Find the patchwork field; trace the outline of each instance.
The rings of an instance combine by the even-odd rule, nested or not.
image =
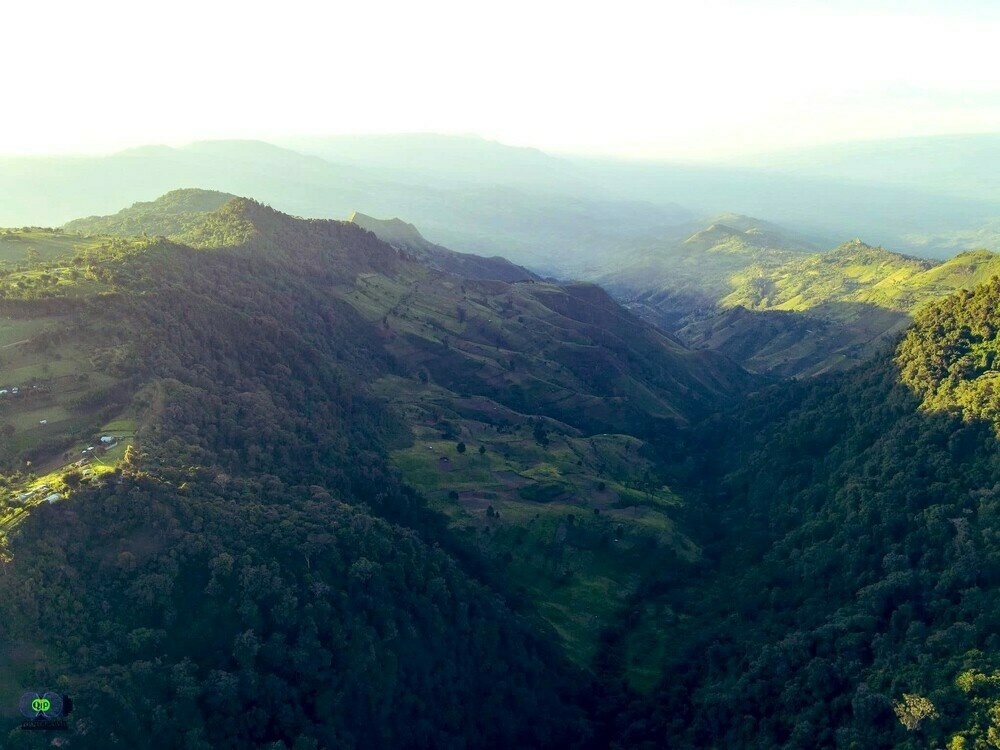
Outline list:
[[[423,492],[431,506],[446,516],[454,530],[499,564],[519,594],[536,603],[538,613],[557,633],[569,656],[580,665],[591,665],[603,630],[612,626],[646,572],[659,566],[699,558],[699,548],[677,531],[671,516],[681,507],[681,500],[652,476],[650,463],[643,457],[643,442],[629,436],[610,434],[585,435],[553,420],[521,415],[483,397],[461,397],[433,385],[392,376],[376,383],[376,391],[392,399],[415,426],[413,444],[392,454],[405,480]],[[650,688],[655,680],[637,660],[628,677],[638,687]]]

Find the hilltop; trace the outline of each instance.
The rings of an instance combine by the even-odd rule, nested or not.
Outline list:
[[[165,236],[178,235],[188,231],[203,219],[204,215],[216,210],[237,196],[219,191],[193,189],[177,189],[169,192],[153,201],[135,203],[111,216],[93,216],[68,222],[64,226],[64,230],[85,234],[113,234],[127,236],[146,234],[152,236]]]
[[[170,237],[189,244],[200,245],[225,243],[218,237],[205,237],[206,223],[213,223],[208,217],[236,197],[228,193],[196,189],[182,189],[169,192],[153,201],[137,203],[110,216],[95,216],[68,222],[64,227],[65,231],[96,235],[109,234],[128,236],[148,235]],[[458,253],[425,240],[415,226],[398,219],[380,220],[355,211],[348,221],[376,234],[381,240],[409,253],[422,262],[438,269],[473,278],[513,281],[539,279],[536,275],[499,257],[487,258],[465,253]],[[241,221],[234,217],[232,225]]]

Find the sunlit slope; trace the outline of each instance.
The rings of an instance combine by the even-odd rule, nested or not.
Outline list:
[[[713,226],[686,239],[681,246],[687,248],[686,267],[673,260],[674,265],[644,266],[645,277],[626,269],[610,274],[605,281],[634,311],[673,332],[693,348],[718,350],[754,371],[786,376],[805,376],[850,367],[870,357],[906,327],[914,311],[925,304],[981,282],[1000,271],[1000,259],[987,250],[965,252],[945,262],[910,257],[854,240],[827,252],[798,252],[749,246],[746,231],[736,232]]]
[[[922,399],[922,404],[927,410],[958,413],[967,421],[983,420],[990,422],[1000,431],[1000,335],[1000,276],[995,275],[990,281],[926,307],[917,313],[914,325],[908,331],[897,352],[896,363],[900,367],[902,380]]]
[[[723,307],[743,306],[749,309],[805,311],[839,303],[867,304],[908,313],[928,302],[986,281],[1000,270],[1000,256],[986,250],[970,251],[943,262],[914,258],[867,245],[856,240],[829,252],[810,256],[767,271],[755,267],[736,278],[739,287],[720,301]]]
[[[64,224],[65,230],[87,234],[98,234],[168,236],[183,234],[201,221],[205,215],[219,208],[236,196],[218,191],[195,189],[178,189],[165,194],[153,201],[138,202],[110,216],[95,216],[74,220]]]
[[[25,227],[18,229],[0,229],[0,267],[11,271],[21,266],[25,270],[41,261],[53,261],[58,259],[69,260],[84,249],[98,247],[101,241],[82,236],[75,232],[63,232],[50,229]]]
[[[813,249],[813,245],[806,240],[766,222],[738,215],[725,215],[719,217],[706,227],[693,232],[687,227],[643,248],[613,259],[596,277],[596,281],[610,290],[618,298],[655,311],[660,319],[672,321],[699,307],[713,305],[733,288],[733,276],[750,268],[772,269],[795,259],[799,254]]]

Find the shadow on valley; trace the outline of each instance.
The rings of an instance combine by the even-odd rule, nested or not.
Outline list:
[[[753,310],[740,306],[724,309],[711,309],[678,318],[672,329],[679,340],[692,348],[718,351],[752,372],[785,378],[806,377],[848,369],[868,360],[897,336],[912,320],[907,314],[866,303],[832,302],[805,311]]]
[[[617,631],[608,632],[602,663],[613,672],[663,630],[663,680],[647,697],[629,705],[617,727],[624,746],[652,746],[665,736],[673,747],[849,747],[868,748],[977,747],[994,731],[1000,642],[995,596],[1000,582],[1000,547],[995,532],[1000,512],[1000,450],[995,431],[998,411],[974,413],[941,400],[941,390],[962,392],[962,382],[989,386],[990,372],[963,370],[968,381],[952,376],[967,365],[962,351],[995,347],[995,333],[976,338],[976,320],[986,326],[994,318],[996,285],[951,298],[921,314],[893,357],[887,350],[868,365],[843,374],[776,386],[700,426],[693,449],[700,462],[689,476],[700,483],[702,503],[689,519],[693,537],[703,542],[706,564],[690,578],[667,576],[640,589]],[[919,383],[935,383],[933,404]],[[941,346],[952,330],[956,344]]]

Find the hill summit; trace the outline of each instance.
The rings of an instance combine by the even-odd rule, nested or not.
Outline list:
[[[134,236],[145,234],[152,236],[170,236],[183,233],[197,224],[203,215],[218,209],[237,196],[224,192],[191,188],[172,190],[153,201],[137,202],[111,216],[93,216],[72,221],[65,225],[66,230],[88,234],[113,234],[125,236]]]
[[[370,231],[384,241],[394,244],[398,243],[406,245],[413,245],[427,242],[414,225],[397,218],[382,220],[354,210],[347,221]]]

